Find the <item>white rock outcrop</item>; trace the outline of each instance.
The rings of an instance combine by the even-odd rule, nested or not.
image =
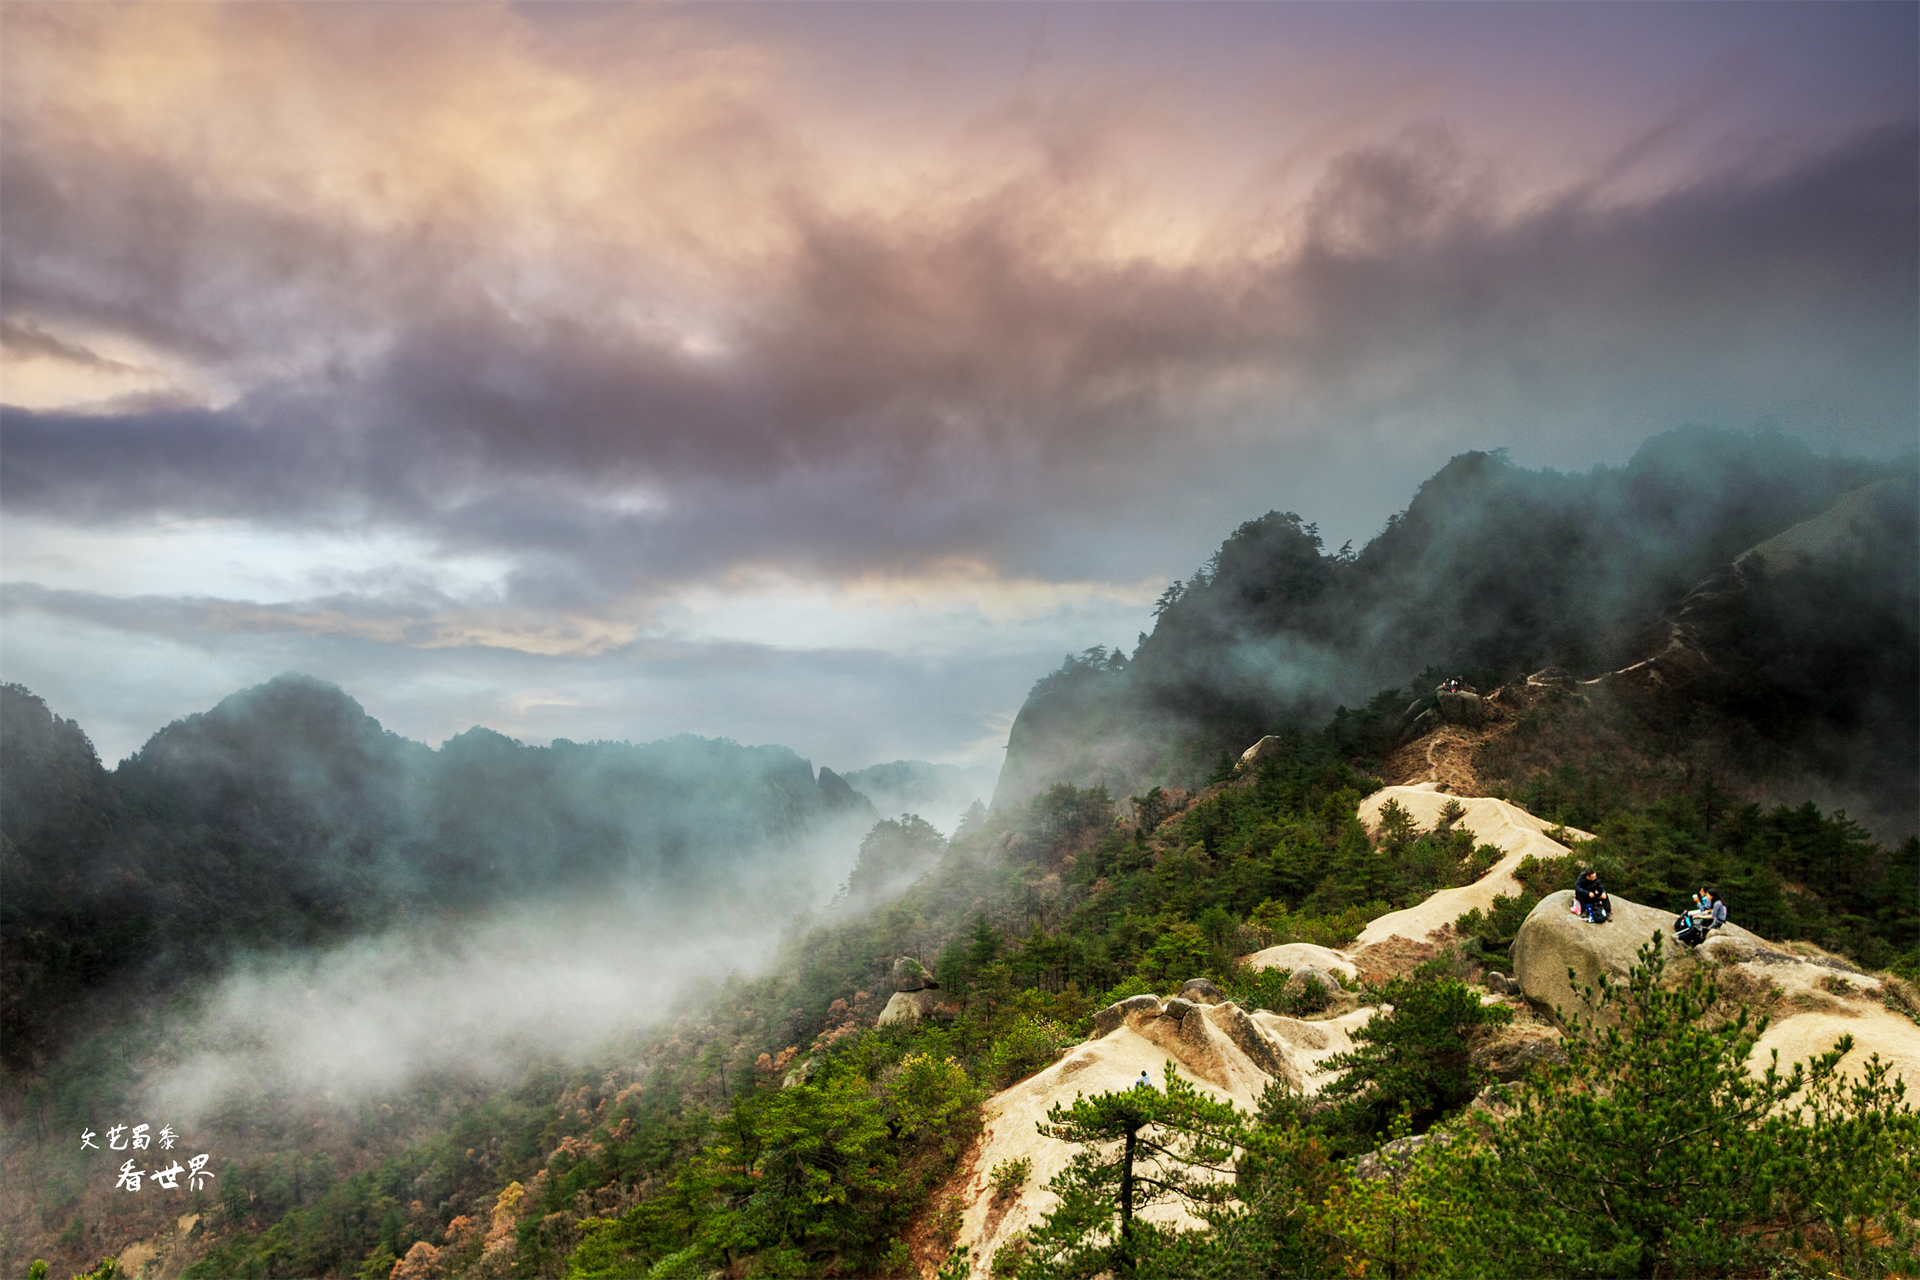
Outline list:
[[[1332,1079],[1325,1060],[1354,1047],[1353,1034],[1374,1015],[1371,1007],[1324,1019],[1296,1019],[1236,1005],[1140,994],[1095,1014],[1093,1037],[1054,1064],[990,1099],[960,1195],[964,1214],[957,1242],[969,1246],[974,1277],[987,1280],[995,1251],[1058,1203],[1045,1184],[1072,1159],[1072,1147],[1037,1132],[1049,1108],[1077,1096],[1130,1088],[1144,1071],[1157,1085],[1167,1062],[1200,1090],[1251,1111],[1268,1082],[1284,1079],[1311,1096]],[[1692,954],[1671,939],[1673,913],[1614,898],[1614,921],[1594,926],[1567,913],[1571,889],[1549,895],[1529,917],[1512,949],[1517,991],[1538,1005],[1583,1010],[1566,978],[1569,966],[1588,984],[1602,972],[1623,980],[1639,948],[1657,934],[1675,964],[1714,963],[1747,978],[1748,988],[1774,993],[1774,1021],[1756,1048],[1751,1067],[1761,1071],[1777,1046],[1783,1066],[1827,1050],[1842,1033],[1856,1037],[1843,1069],[1853,1074],[1876,1051],[1914,1088],[1920,1088],[1920,1028],[1875,1000],[1879,981],[1829,957],[1791,953],[1732,923]],[[1451,796],[1428,785],[1386,787],[1361,804],[1360,820],[1377,831],[1380,811],[1389,800],[1399,803],[1422,829],[1434,829],[1446,804],[1456,799],[1467,812],[1455,823],[1502,851],[1503,858],[1473,885],[1439,891],[1418,905],[1373,920],[1347,951],[1294,942],[1246,956],[1248,965],[1361,976],[1354,956],[1364,948],[1398,939],[1429,946],[1466,910],[1490,908],[1495,897],[1525,892],[1512,873],[1525,857],[1564,858],[1571,850],[1545,834],[1554,826],[1503,800]],[[1534,1060],[1559,1054],[1559,1034],[1545,1026],[1526,1026],[1482,1047],[1487,1069],[1515,1076]],[[1023,1158],[1033,1162],[1023,1191],[995,1202],[988,1180],[996,1165]],[[1188,1221],[1178,1205],[1150,1207],[1142,1217],[1171,1224]],[[893,1000],[932,998],[934,993],[897,993]],[[1592,839],[1587,833],[1568,829],[1570,840]]]
[[[1490,798],[1464,798],[1437,791],[1432,784],[1385,787],[1361,803],[1359,820],[1372,831],[1378,831],[1381,810],[1391,800],[1407,811],[1423,831],[1439,826],[1442,811],[1449,802],[1458,802],[1466,812],[1454,825],[1472,832],[1477,845],[1490,844],[1502,850],[1503,858],[1471,885],[1437,891],[1418,905],[1378,917],[1357,937],[1349,950],[1357,951],[1396,936],[1421,944],[1471,909],[1489,910],[1496,895],[1518,896],[1525,890],[1512,873],[1528,855],[1544,859],[1566,857],[1571,849],[1547,836],[1553,825],[1508,802]],[[1565,829],[1568,837],[1576,841],[1594,838],[1584,831]]]
[[[1578,985],[1595,987],[1602,972],[1613,982],[1624,981],[1641,948],[1655,938],[1676,977],[1693,965],[1709,965],[1711,977],[1760,1006],[1772,1020],[1750,1058],[1750,1070],[1763,1071],[1776,1048],[1782,1068],[1832,1049],[1842,1034],[1855,1037],[1841,1070],[1856,1077],[1870,1056],[1877,1053],[1912,1088],[1920,1088],[1920,1026],[1880,1003],[1881,980],[1812,949],[1788,950],[1730,921],[1693,952],[1672,939],[1674,915],[1612,895],[1614,918],[1605,925],[1592,925],[1570,913],[1571,890],[1550,894],[1529,914],[1512,946],[1513,972],[1525,996],[1539,1006],[1589,1016],[1602,1025],[1613,1020],[1605,1011],[1592,1011],[1576,994],[1567,970],[1576,972]]]
[[[1045,1184],[1068,1164],[1074,1152],[1069,1144],[1040,1136],[1037,1128],[1054,1104],[1071,1104],[1076,1096],[1131,1088],[1144,1070],[1158,1088],[1169,1060],[1180,1076],[1213,1097],[1227,1099],[1250,1113],[1271,1080],[1284,1078],[1311,1096],[1334,1076],[1323,1068],[1327,1058],[1355,1047],[1351,1034],[1373,1015],[1369,1007],[1323,1022],[1286,1018],[1264,1010],[1249,1012],[1232,1003],[1204,1005],[1178,999],[1163,1003],[1154,996],[1134,996],[1096,1019],[1109,1028],[1044,1070],[996,1095],[986,1103],[983,1132],[970,1157],[971,1176],[960,1192],[964,1210],[957,1243],[968,1245],[975,1277],[987,1278],[995,1251],[1050,1212],[1059,1202]],[[988,1181],[993,1168],[1022,1157],[1033,1162],[1026,1188],[1017,1196],[996,1205]],[[1162,1203],[1142,1212],[1145,1219],[1173,1224],[1196,1225],[1178,1205]]]
[[[1358,980],[1360,970],[1344,952],[1310,943],[1290,943],[1270,947],[1243,958],[1242,963],[1254,969],[1277,968],[1292,972],[1302,968],[1312,968],[1327,972],[1339,972],[1350,980]]]
[[[920,1021],[930,1015],[938,1000],[938,992],[930,989],[913,991],[896,991],[877,1018],[877,1025],[883,1026],[901,1022],[911,1023]]]

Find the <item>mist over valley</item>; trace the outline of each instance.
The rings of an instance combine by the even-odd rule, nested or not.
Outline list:
[[[1090,1277],[1912,1277],[1920,1267],[1920,15],[1914,4],[1104,4],[4,3],[0,41],[0,1273],[35,1280],[1080,1280]]]
[[[1564,478],[1477,454],[1455,459],[1369,547],[1330,555],[1297,515],[1245,522],[1197,575],[1163,595],[1155,627],[1130,655],[1096,646],[1035,683],[999,774],[906,760],[835,773],[782,748],[702,738],[528,745],[478,726],[433,749],[387,731],[341,688],[288,674],[165,727],[109,772],[78,725],[20,686],[0,688],[9,1174],[37,1184],[7,1230],[42,1254],[54,1223],[66,1249],[131,1231],[170,1274],[254,1266],[256,1231],[280,1214],[308,1233],[376,1167],[440,1190],[387,1221],[403,1243],[379,1265],[463,1266],[461,1214],[528,1159],[524,1147],[444,1147],[490,1115],[529,1142],[539,1099],[562,1079],[599,1080],[579,1118],[602,1135],[801,1088],[865,1036],[908,1047],[917,1025],[973,1062],[984,1087],[1044,1066],[1106,997],[1198,970],[1251,992],[1235,954],[1287,937],[1343,946],[1368,920],[1454,874],[1444,859],[1350,878],[1368,839],[1349,816],[1265,865],[1230,849],[1271,839],[1218,815],[1319,778],[1339,806],[1387,782],[1513,796],[1556,822],[1599,829],[1601,857],[1630,886],[1678,894],[1670,852],[1650,860],[1632,823],[1661,823],[1743,905],[1747,922],[1900,971],[1916,942],[1914,799],[1917,574],[1915,463],[1826,459],[1780,434],[1688,431],[1657,437],[1625,469]],[[223,1235],[181,1237],[102,1180],[65,1137],[108,1113],[154,1115],[224,1156]],[[1088,943],[1075,932],[1114,908],[1114,878],[1206,900]],[[532,1186],[542,1195],[558,1167],[596,1168],[606,1137],[563,1137]],[[1474,719],[1462,722],[1424,690],[1442,671],[1467,673]],[[541,1237],[549,1266],[586,1244],[577,1225]],[[617,1208],[645,1191],[618,1177],[580,1204]],[[310,1239],[290,1275],[342,1266]],[[1880,830],[1816,807],[1848,796]],[[669,1141],[651,1178],[670,1177],[690,1153]],[[959,1147],[908,1150],[933,1175]]]

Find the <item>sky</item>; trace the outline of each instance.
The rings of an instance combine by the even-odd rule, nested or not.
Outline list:
[[[701,735],[780,744],[843,771],[901,757],[995,766],[1024,693],[1068,651],[1135,643],[1165,585],[1192,572],[1237,524],[1271,509],[1298,511],[1335,546],[1365,543],[1451,455],[1501,447],[1523,467],[1620,465],[1648,435],[1686,424],[1776,424],[1825,448],[1877,456],[1912,448],[1920,428],[1919,7],[1909,4],[43,4],[0,4],[0,669],[82,724],[110,766],[164,724],[287,670],[336,681],[391,730],[434,744],[479,723],[531,742]]]

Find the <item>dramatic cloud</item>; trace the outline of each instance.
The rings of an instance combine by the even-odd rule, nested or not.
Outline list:
[[[764,8],[9,5],[0,122],[0,303],[7,386],[0,488],[10,523],[9,630],[83,624],[125,635],[325,637],[361,646],[625,660],[657,643],[925,654],[962,614],[1002,626],[966,633],[1024,669],[966,714],[986,726],[1059,649],[1128,640],[1166,576],[1184,573],[1240,520],[1278,506],[1362,541],[1451,453],[1510,444],[1519,462],[1580,467],[1623,458],[1645,435],[1685,422],[1778,421],[1825,444],[1878,453],[1912,444],[1919,363],[1914,11],[1896,6],[1437,8]],[[215,520],[258,532],[249,572],[274,584],[106,585],[107,560],[47,552],[62,532],[149,530]],[[344,547],[369,540],[408,548],[354,569]],[[7,672],[40,688],[59,675],[37,660]]]

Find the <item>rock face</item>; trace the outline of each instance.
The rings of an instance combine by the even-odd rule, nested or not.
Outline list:
[[[1184,983],[1181,990],[1181,997],[1196,1004],[1214,1005],[1226,1002],[1227,995],[1209,980],[1202,978],[1194,978]]]
[[[1841,1003],[1827,1010],[1810,1010],[1774,1021],[1760,1039],[1749,1058],[1748,1069],[1755,1074],[1764,1071],[1776,1049],[1782,1066],[1829,1051],[1842,1035],[1852,1036],[1855,1047],[1842,1059],[1839,1070],[1844,1077],[1858,1079],[1870,1057],[1876,1055],[1907,1083],[1909,1099],[1920,1082],[1920,1026],[1874,1002]]]
[[[1442,692],[1437,695],[1437,709],[1442,720],[1449,723],[1476,727],[1484,723],[1486,716],[1484,705],[1476,692]]]
[[[1640,948],[1655,932],[1670,963],[1710,966],[1719,986],[1755,1003],[1773,1019],[1749,1059],[1749,1070],[1761,1073],[1777,1048],[1782,1066],[1828,1051],[1843,1033],[1856,1042],[1841,1064],[1841,1073],[1855,1077],[1874,1053],[1912,1088],[1920,1081],[1920,1027],[1881,1004],[1882,980],[1810,948],[1786,949],[1730,922],[1693,953],[1671,939],[1672,914],[1614,897],[1615,916],[1608,925],[1591,925],[1569,913],[1570,889],[1545,897],[1524,922],[1512,948],[1515,975],[1528,999],[1569,1012],[1586,1012],[1566,978],[1570,966],[1583,984],[1595,985],[1602,972],[1614,980],[1624,979]],[[1515,1046],[1513,1056],[1540,1055],[1551,1050]],[[1490,1061],[1486,1065],[1497,1072],[1503,1064]]]
[[[917,1022],[931,1015],[937,1001],[937,995],[931,990],[896,991],[878,1017],[877,1025],[888,1025],[899,1022]]]
[[[1352,1033],[1372,1018],[1372,1008],[1357,1010],[1339,1018],[1308,1022],[1261,1011],[1250,1013],[1231,1002],[1204,1004],[1177,998],[1164,1004],[1153,995],[1138,995],[1119,1002],[1095,1014],[1095,1037],[1043,1070],[988,1100],[983,1113],[984,1130],[968,1158],[973,1173],[957,1191],[964,1205],[957,1243],[968,1245],[975,1278],[986,1280],[994,1252],[1015,1233],[1031,1227],[1059,1202],[1046,1185],[1073,1158],[1070,1144],[1039,1136],[1036,1127],[1052,1105],[1088,1095],[1132,1087],[1143,1071],[1158,1088],[1167,1063],[1209,1097],[1232,1100],[1242,1112],[1253,1112],[1266,1085],[1279,1078],[1311,1096],[1334,1076],[1322,1066],[1328,1057],[1354,1048]],[[995,1203],[987,1172],[1004,1161],[1023,1158],[1033,1162],[1026,1186],[1014,1200]],[[1190,1227],[1200,1225],[1175,1202],[1162,1202],[1143,1211],[1141,1217],[1160,1224]]]
[[[1246,750],[1236,764],[1233,771],[1235,775],[1242,775],[1255,769],[1262,760],[1278,751],[1282,745],[1279,737],[1268,734]]]
[[[1150,1012],[1156,1018],[1161,1013],[1162,1005],[1158,997],[1151,995],[1137,995],[1115,1003],[1094,1014],[1093,1039],[1102,1038],[1120,1027],[1130,1014]]]
[[[1220,1006],[1214,1023],[1241,1052],[1261,1071],[1277,1079],[1284,1079],[1300,1088],[1304,1088],[1304,1080],[1301,1073],[1260,1029],[1251,1016],[1237,1006],[1229,1003]]]
[[[1136,995],[1097,1011],[1090,1043],[1117,1036],[1138,1036],[1163,1047],[1184,1073],[1234,1095],[1257,1098],[1267,1079],[1282,1079],[1311,1095],[1329,1078],[1318,1067],[1323,1058],[1352,1049],[1351,1032],[1370,1020],[1372,1008],[1357,1009],[1340,1016],[1311,1021],[1285,1017],[1266,1010],[1249,1012],[1230,1000],[1207,1004],[1177,997],[1163,1003],[1153,995]]]
[[[890,973],[892,987],[895,992],[914,992],[934,988],[938,985],[933,971],[911,957],[901,956],[894,961]]]

